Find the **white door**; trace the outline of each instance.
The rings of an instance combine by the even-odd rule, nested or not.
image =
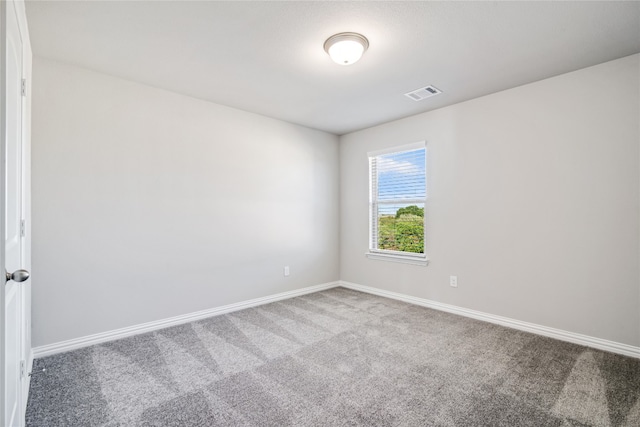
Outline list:
[[[5,154],[4,223],[5,253],[5,270],[14,275],[12,281],[6,273],[4,287],[4,336],[5,340],[4,355],[4,426],[11,427],[23,425],[21,413],[22,383],[21,363],[22,357],[22,336],[24,323],[22,301],[22,285],[18,282],[27,278],[18,271],[22,268],[22,235],[21,231],[22,209],[22,106],[23,98],[22,94],[23,46],[14,2],[5,2],[6,6],[6,76],[5,97]]]

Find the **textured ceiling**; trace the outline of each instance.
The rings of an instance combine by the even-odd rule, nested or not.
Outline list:
[[[27,1],[27,14],[34,54],[169,90],[337,134],[342,134],[640,52],[640,2],[289,2],[85,1],[81,2]],[[345,31],[360,32],[370,40],[370,46],[360,62],[346,67],[333,63],[323,50],[323,42],[332,34]],[[445,93],[418,103],[405,97],[403,93],[431,84]]]

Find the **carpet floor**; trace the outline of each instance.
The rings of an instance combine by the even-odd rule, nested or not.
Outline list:
[[[629,358],[343,288],[336,288],[36,360],[33,369],[46,368],[46,372],[32,377],[26,420],[31,427],[76,426],[132,427],[137,426],[458,426],[640,426],[640,359]]]

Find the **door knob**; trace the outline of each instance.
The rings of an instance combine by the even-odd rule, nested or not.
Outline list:
[[[29,278],[30,274],[27,270],[21,269],[15,271],[11,273],[6,272],[6,279],[7,281],[12,280],[16,282],[23,282],[27,280]]]

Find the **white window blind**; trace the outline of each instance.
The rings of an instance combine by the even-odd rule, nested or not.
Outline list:
[[[369,153],[370,175],[370,251],[373,252],[424,257],[425,234],[424,229],[424,213],[427,194],[426,189],[426,151],[425,142],[382,152]]]

